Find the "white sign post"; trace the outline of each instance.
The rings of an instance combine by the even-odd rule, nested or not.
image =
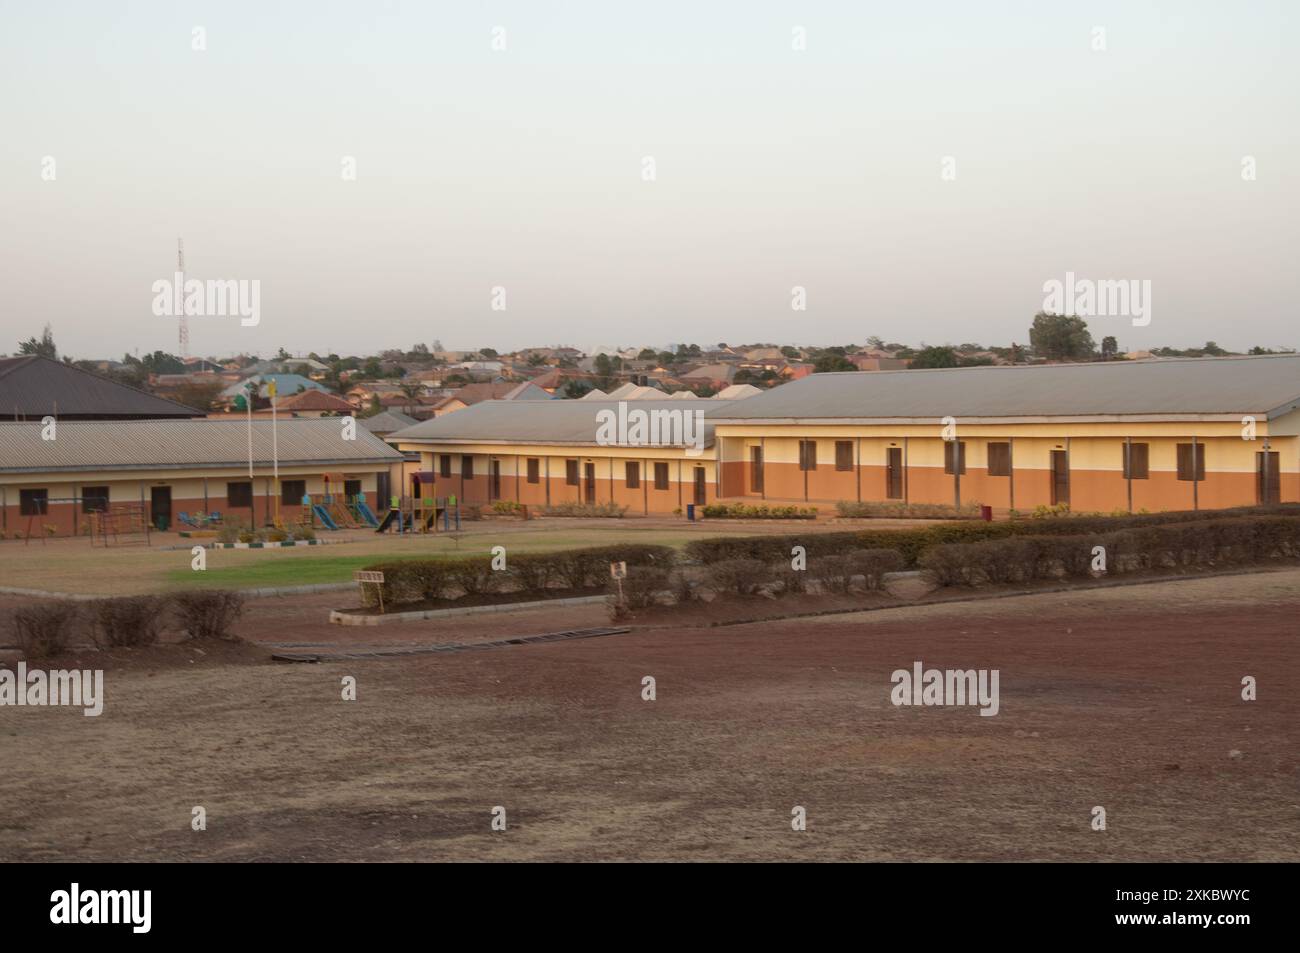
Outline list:
[[[384,573],[377,571],[359,571],[354,572],[354,578],[362,586],[363,590],[366,583],[370,583],[375,585],[381,614],[385,614],[382,591],[382,585],[384,582]]]

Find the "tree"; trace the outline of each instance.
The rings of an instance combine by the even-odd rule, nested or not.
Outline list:
[[[642,349],[637,356],[637,360],[648,361],[652,361],[657,359],[657,352],[652,348],[647,347]]]
[[[856,367],[841,353],[835,353],[838,349],[832,348],[818,355],[813,364],[813,373],[856,371]]]
[[[1101,349],[1101,357],[1103,361],[1112,360],[1118,355],[1118,348],[1117,339],[1113,336],[1106,336],[1102,338]]]
[[[591,385],[582,380],[569,380],[564,387],[564,394],[567,399],[578,399],[588,392],[592,389]]]
[[[795,348],[787,345],[780,348],[781,354],[789,360],[797,360],[802,357],[801,353]]]
[[[1068,316],[1039,312],[1034,319],[1030,331],[1030,345],[1038,355],[1048,360],[1063,361],[1078,361],[1090,359],[1095,351],[1095,344],[1084,320],[1076,315]]]
[[[404,406],[405,412],[410,416],[411,408],[411,402],[415,400],[420,394],[422,387],[418,382],[410,381],[404,381],[397,385],[408,401]]]
[[[931,346],[924,348],[913,357],[909,365],[911,369],[950,368],[958,366],[958,358],[954,348],[947,346]]]
[[[58,352],[52,335],[51,326],[47,323],[44,327],[42,335],[39,341],[34,337],[19,343],[19,353],[25,355],[34,355],[54,360],[58,360]]]
[[[1203,348],[1201,349],[1204,354],[1214,356],[1224,356],[1230,353],[1216,344],[1218,343],[1211,341],[1207,341]]]
[[[484,360],[496,360],[499,355],[495,349],[488,347],[490,348],[481,348],[478,352]]]
[[[867,338],[866,343],[870,348],[877,349],[882,349],[884,345],[884,341],[881,337],[873,335]]]

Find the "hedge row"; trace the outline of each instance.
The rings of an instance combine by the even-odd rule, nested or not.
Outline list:
[[[405,560],[368,565],[364,570],[384,572],[382,586],[366,585],[361,586],[363,606],[378,606],[377,588],[381,589],[384,606],[498,592],[544,593],[551,588],[576,589],[603,589],[612,562],[625,562],[630,566],[653,566],[667,570],[673,565],[676,553],[670,546],[627,544],[539,553],[507,554],[504,569],[494,571],[492,556],[477,556],[454,559]]]
[[[1210,568],[1255,563],[1277,558],[1300,558],[1300,520],[1279,515],[1141,526],[1108,533],[1064,536],[1030,535],[957,544],[941,544],[924,551],[917,564],[940,586],[964,586],[1021,582],[1038,579],[1092,576],[1097,547],[1102,547],[1106,575],[1122,574],[1154,569],[1184,567]]]
[[[922,552],[935,546],[1028,536],[1062,536],[1106,533],[1126,529],[1169,524],[1213,522],[1245,517],[1272,516],[1287,519],[1300,518],[1300,505],[1285,504],[1276,506],[1207,511],[1187,511],[1123,516],[1071,517],[992,522],[974,521],[947,523],[908,529],[874,529],[821,533],[712,538],[691,541],[684,547],[688,558],[707,564],[723,560],[751,558],[768,562],[790,558],[792,546],[803,546],[809,556],[827,555],[859,548],[886,548],[899,551],[908,567],[915,567]]]
[[[100,599],[81,604],[59,601],[22,607],[12,613],[12,623],[15,642],[26,658],[57,656],[70,646],[74,634],[78,629],[87,633],[98,648],[142,646],[156,643],[166,625],[173,624],[185,638],[195,640],[232,637],[230,629],[243,611],[244,597],[236,592],[221,590],[198,590],[166,596],[134,596]]]

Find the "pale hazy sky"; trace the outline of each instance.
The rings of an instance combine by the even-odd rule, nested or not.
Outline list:
[[[910,3],[678,2],[57,2],[0,0],[0,354],[50,322],[62,349],[80,358],[176,347],[176,321],[152,315],[150,284],[172,273],[177,235],[184,236],[190,277],[261,280],[261,325],[247,329],[235,318],[191,318],[192,353],[366,351],[440,340],[448,347],[797,341],[1021,342],[1050,278],[1150,279],[1153,289],[1151,325],[1136,329],[1127,318],[1091,318],[1095,338],[1115,333],[1122,347],[1300,345],[1295,304],[1300,287],[1300,4],[1293,2]],[[807,288],[808,311],[791,312],[790,288]],[[494,285],[507,288],[507,312],[489,308]],[[356,156],[357,181],[341,179],[342,156]],[[642,157],[654,156],[658,180],[642,181]],[[1242,180],[1242,157],[1255,156],[1257,180]],[[956,180],[940,178],[943,156],[955,158]],[[792,50],[793,27],[806,29],[807,50]],[[192,50],[192,29],[205,28],[207,50]],[[55,158],[56,180],[41,179],[43,157]],[[495,26],[505,27],[506,51],[491,49]],[[1105,28],[1106,51],[1093,52],[1094,27]]]

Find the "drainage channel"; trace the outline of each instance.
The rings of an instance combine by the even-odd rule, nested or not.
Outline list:
[[[473,650],[626,634],[632,631],[630,627],[596,627],[473,643],[443,643],[432,645],[386,648],[364,651],[310,653],[306,652],[278,652],[271,654],[274,661],[315,663],[338,660],[360,660],[394,658],[419,655],[449,653]],[[310,644],[280,644],[285,648],[306,647]]]

